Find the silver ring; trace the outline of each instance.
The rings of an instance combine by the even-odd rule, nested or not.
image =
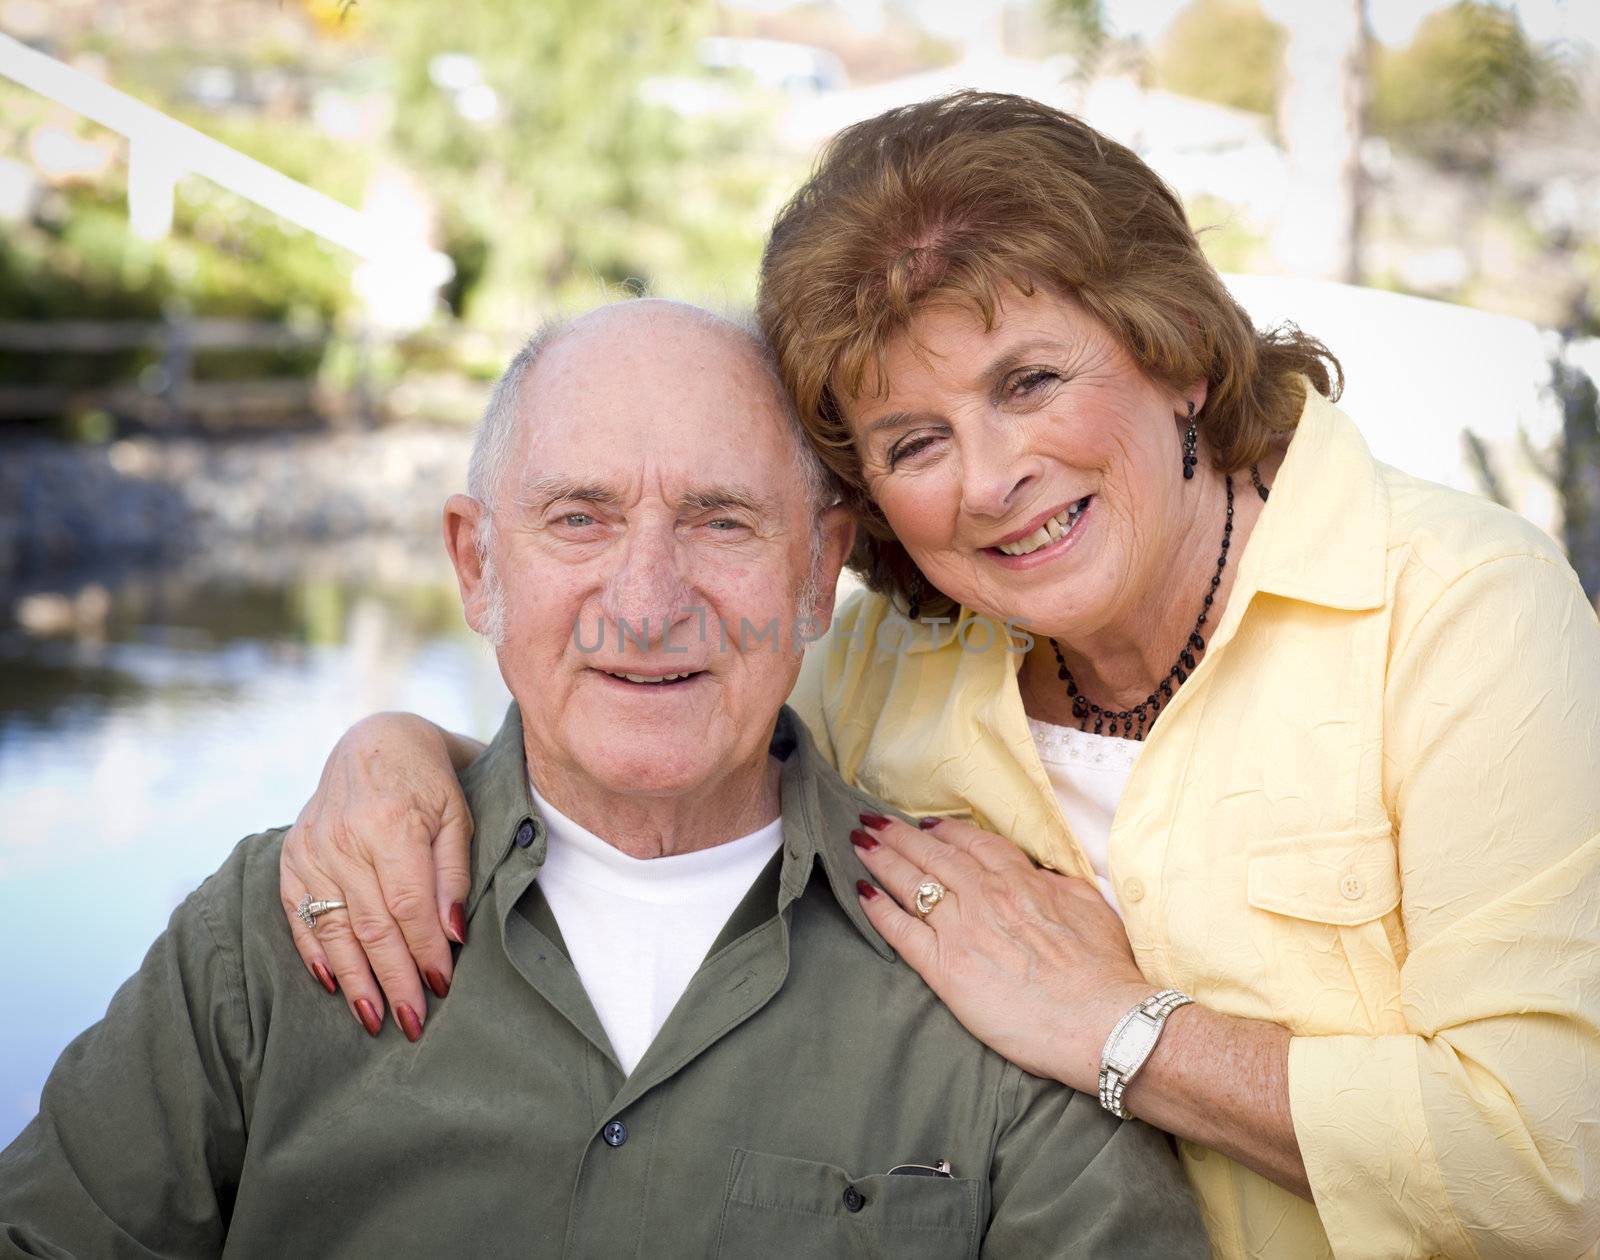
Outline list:
[[[348,908],[343,900],[314,900],[308,892],[299,902],[296,907],[296,913],[309,929],[315,930],[318,917],[329,911]]]
[[[937,880],[929,878],[924,880],[916,887],[914,904],[917,912],[923,919],[947,896],[947,889]]]

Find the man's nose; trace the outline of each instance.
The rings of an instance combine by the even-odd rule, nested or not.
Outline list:
[[[687,560],[671,529],[640,527],[631,530],[620,548],[615,568],[607,581],[604,596],[604,614],[619,625],[626,621],[633,642],[659,643],[670,626],[691,616],[691,589],[686,570]]]

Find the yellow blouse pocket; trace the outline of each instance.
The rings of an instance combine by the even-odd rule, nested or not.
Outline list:
[[[1247,891],[1249,905],[1281,915],[1331,925],[1354,926],[1382,917],[1399,905],[1401,890],[1394,836],[1387,825],[1364,830],[1329,833],[1260,843],[1249,848]]]
[[[765,1260],[778,1255],[790,1260],[833,1260],[846,1257],[916,1260],[954,1260],[978,1255],[982,1181],[974,1179],[878,1174],[854,1178],[838,1166],[738,1148],[732,1159],[716,1254],[729,1260]]]
[[[1406,1032],[1401,1001],[1400,968],[1405,958],[1405,940],[1398,910],[1402,892],[1395,841],[1387,824],[1372,828],[1261,841],[1248,849],[1247,897],[1250,907],[1267,912],[1253,929],[1258,954],[1273,961],[1260,977],[1270,1016],[1301,1036],[1360,1031],[1385,1034]]]

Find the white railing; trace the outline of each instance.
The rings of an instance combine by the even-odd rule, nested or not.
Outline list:
[[[423,285],[430,295],[453,274],[451,261],[391,219],[357,210],[212,138],[97,79],[0,32],[0,75],[5,77],[128,139],[129,223],[138,234],[154,240],[170,231],[177,180],[188,174],[200,175],[362,258],[369,267],[357,284],[366,294],[382,293],[382,306],[395,310],[395,287]]]

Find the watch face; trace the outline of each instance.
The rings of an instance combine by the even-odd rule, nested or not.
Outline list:
[[[1141,1014],[1131,1019],[1118,1036],[1106,1057],[1108,1066],[1125,1076],[1143,1061],[1155,1044],[1159,1029],[1157,1024]]]

